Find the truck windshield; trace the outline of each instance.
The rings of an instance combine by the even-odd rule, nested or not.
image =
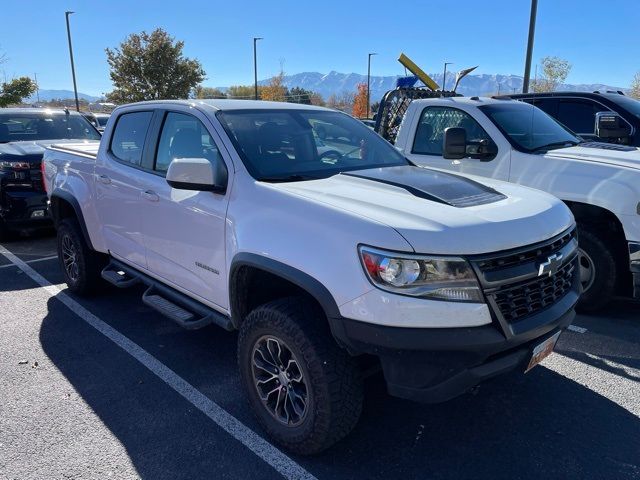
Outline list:
[[[621,95],[609,95],[606,97],[617,103],[626,110],[640,119],[640,101],[632,98]]]
[[[82,115],[74,115],[62,113],[48,113],[44,111],[31,113],[0,113],[0,143],[5,143],[17,141],[32,141],[62,139],[77,139],[82,140],[86,139],[99,140],[101,136]]]
[[[540,109],[527,103],[514,101],[509,103],[484,105],[479,107],[508,139],[514,148],[521,151],[528,152],[544,151],[579,144],[582,140]]]
[[[405,165],[410,164],[398,151],[358,120],[339,112],[316,110],[272,109],[218,111],[218,117],[242,158],[250,174],[256,179],[266,181],[297,181],[328,177],[346,171],[380,167]]]

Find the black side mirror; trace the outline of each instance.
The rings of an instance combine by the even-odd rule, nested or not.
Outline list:
[[[596,125],[595,132],[597,137],[604,139],[623,139],[629,136],[631,133],[629,125],[625,122],[619,114],[615,112],[597,112],[595,118]]]
[[[443,145],[443,157],[446,159],[461,159],[467,157],[466,148],[467,144],[466,137],[466,131],[464,128],[454,127],[449,127],[444,130]]]

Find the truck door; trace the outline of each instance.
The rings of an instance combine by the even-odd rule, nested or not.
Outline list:
[[[435,105],[425,107],[416,120],[417,124],[413,128],[414,133],[413,144],[410,139],[405,154],[410,160],[420,165],[446,169],[458,172],[507,180],[509,171],[510,148],[506,147],[492,138],[476,119],[461,109],[453,107]],[[465,129],[467,137],[469,157],[459,160],[446,159],[442,156],[444,132],[448,127],[460,127]],[[490,157],[479,158],[473,154],[474,149],[482,143],[492,146],[498,153]]]
[[[196,296],[205,303],[228,309],[228,304],[225,257],[225,221],[231,183],[233,178],[230,159],[223,159],[223,154],[218,147],[221,143],[218,137],[205,126],[206,118],[197,118],[198,112],[164,111],[156,148],[150,167],[153,173],[146,176],[143,188],[143,217],[148,268],[151,273],[179,289]],[[174,158],[204,158],[212,162],[223,162],[229,173],[229,185],[225,194],[176,189],[167,184],[165,177],[169,165]]]
[[[122,114],[117,119],[109,145],[104,154],[98,156],[95,170],[96,178],[96,207],[105,243],[110,253],[130,263],[146,268],[145,248],[142,230],[143,206],[141,199],[142,188],[141,177],[144,173],[141,168],[145,141],[153,115],[153,111],[134,111]]]

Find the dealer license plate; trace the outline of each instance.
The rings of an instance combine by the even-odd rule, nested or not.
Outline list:
[[[544,359],[550,355],[553,351],[556,343],[559,337],[561,332],[557,332],[556,334],[539,344],[533,349],[531,358],[529,363],[525,371],[525,373],[527,372],[537,365]]]

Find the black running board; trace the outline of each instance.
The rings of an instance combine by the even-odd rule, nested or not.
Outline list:
[[[101,271],[101,276],[102,278],[113,285],[119,288],[127,288],[141,282],[138,276],[132,276],[122,269],[111,263]]]
[[[213,324],[217,325],[229,331],[234,329],[230,317],[218,312],[182,293],[117,260],[111,259],[110,263],[102,272],[102,278],[120,288],[124,288],[142,283],[148,287],[141,298],[144,303],[184,328],[190,330],[198,329]]]

